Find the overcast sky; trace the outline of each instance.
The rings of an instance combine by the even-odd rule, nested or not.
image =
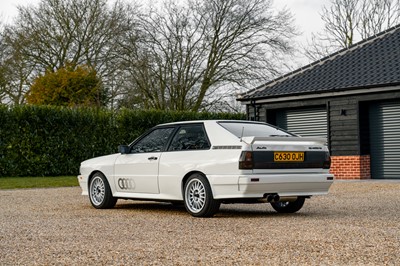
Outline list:
[[[309,36],[310,32],[316,32],[322,28],[322,22],[320,18],[321,9],[323,5],[328,5],[329,0],[274,0],[274,5],[280,8],[285,6],[289,8],[294,15],[296,20],[296,24],[304,34]],[[40,0],[0,0],[0,19],[3,21],[10,22],[13,17],[17,14],[17,10],[16,6],[19,5],[37,4]]]
[[[293,14],[296,20],[296,24],[305,35],[310,35],[311,32],[316,32],[321,30],[323,26],[323,23],[320,16],[323,6],[329,6],[330,0],[275,0],[274,5],[280,8],[286,6]]]

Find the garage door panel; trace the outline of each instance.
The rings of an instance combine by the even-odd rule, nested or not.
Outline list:
[[[369,109],[370,125],[370,135],[371,157],[371,173],[373,178],[396,179],[400,179],[400,102],[392,102],[390,103],[382,103],[372,104]]]
[[[304,137],[320,137],[327,138],[327,113],[325,108],[309,108],[311,109],[291,110],[285,110],[278,113],[277,118],[277,125],[291,132]]]

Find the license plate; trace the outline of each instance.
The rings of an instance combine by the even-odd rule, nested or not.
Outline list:
[[[277,162],[303,162],[304,160],[304,152],[274,152],[274,161]]]

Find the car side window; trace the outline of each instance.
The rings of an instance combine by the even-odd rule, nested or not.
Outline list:
[[[194,150],[204,150],[210,148],[210,144],[207,137],[206,133],[202,125],[186,125],[188,126],[183,126],[179,128],[174,137],[168,150],[171,151]]]
[[[131,153],[140,153],[155,152],[161,152],[167,143],[170,136],[174,130],[174,128],[157,128],[159,129],[155,129],[143,138],[133,145],[131,149]]]

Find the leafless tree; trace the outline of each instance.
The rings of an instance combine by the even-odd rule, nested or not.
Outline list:
[[[357,10],[357,6],[360,0],[334,0],[331,7],[329,9],[325,7],[323,9],[321,18],[325,23],[325,29],[326,33],[325,37],[327,41],[331,42],[333,46],[342,47],[348,47],[353,44],[355,30],[359,22],[359,16]]]
[[[356,42],[374,35],[386,29],[398,24],[400,20],[400,7],[399,0],[332,0],[329,7],[324,6],[322,11],[321,18],[325,24],[323,31],[312,35],[311,41],[309,41],[304,53],[309,60],[314,61],[341,49],[350,47]]]
[[[182,110],[208,110],[225,101],[227,95],[233,95],[237,89],[258,84],[279,74],[281,56],[292,51],[292,38],[296,32],[291,15],[287,10],[275,11],[270,0],[169,0],[162,5],[158,5],[144,13],[135,6],[118,0],[111,7],[106,0],[41,0],[38,6],[19,7],[19,13],[13,24],[6,27],[2,34],[1,44],[6,48],[0,58],[0,66],[10,66],[2,71],[6,79],[2,79],[1,85],[10,100],[16,103],[23,103],[23,97],[33,78],[47,70],[56,70],[68,63],[93,67],[99,75],[112,103],[118,99],[122,105],[148,108]]]
[[[12,33],[4,29],[0,32],[0,102],[3,103],[18,105],[24,103],[25,99],[25,95],[28,89],[29,78],[33,70],[32,64],[28,64],[20,53],[20,47],[24,45],[24,43],[17,43],[11,44],[7,42],[7,39]]]
[[[268,0],[189,0],[179,4],[175,1],[169,1],[163,6],[157,9],[152,9],[142,20],[140,27],[142,33],[138,46],[131,50],[131,76],[134,82],[136,90],[130,92],[132,98],[136,99],[141,98],[145,107],[161,109],[188,110],[198,111],[221,99],[217,91],[238,86],[248,85],[250,81],[255,82],[265,81],[278,73],[278,57],[284,53],[289,53],[292,48],[290,40],[296,32],[291,15],[286,9],[275,13],[272,7],[272,1]],[[225,93],[232,93],[231,89]]]
[[[99,75],[103,80],[103,84],[111,91],[116,88],[111,87],[113,83],[108,80],[118,69],[119,62],[115,61],[117,57],[115,53],[117,45],[125,35],[127,31],[131,31],[134,27],[136,13],[133,7],[117,0],[112,6],[108,5],[107,0],[41,0],[38,6],[20,6],[18,15],[13,24],[5,29],[10,33],[5,36],[5,42],[14,49],[14,53],[21,57],[21,61],[29,68],[34,68],[33,77],[47,70],[55,70],[69,63],[94,67]],[[18,82],[23,83],[24,79]]]
[[[1,20],[0,22],[0,103],[2,103],[4,102],[6,97],[5,88],[7,84],[6,77],[6,72],[4,68],[5,64],[5,49],[6,49],[3,38],[3,30]]]
[[[360,17],[360,22],[357,29],[362,39],[365,39],[393,26],[399,24],[400,20],[400,0],[365,0],[362,4],[361,8]]]

